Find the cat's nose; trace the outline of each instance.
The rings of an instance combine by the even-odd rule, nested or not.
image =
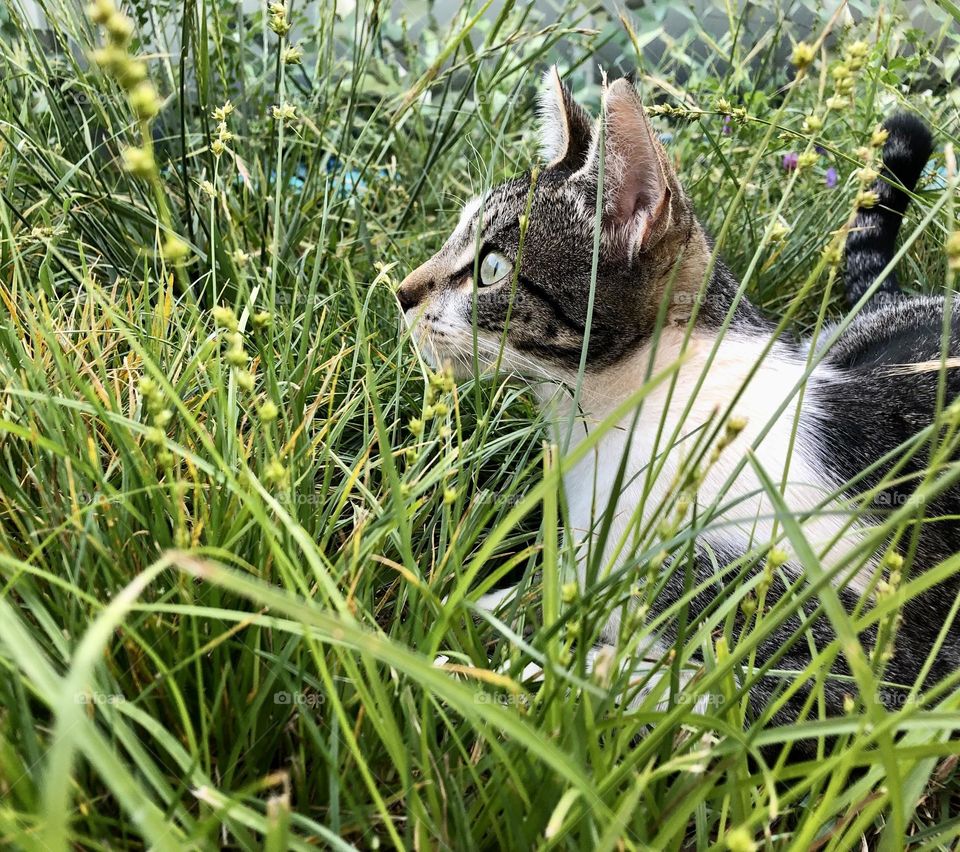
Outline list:
[[[405,281],[397,292],[397,296],[402,311],[406,312],[416,307],[422,299],[423,293],[419,287],[411,286]]]
[[[433,284],[431,276],[425,272],[424,268],[420,267],[405,278],[397,291],[397,297],[403,312],[416,308],[429,292]]]

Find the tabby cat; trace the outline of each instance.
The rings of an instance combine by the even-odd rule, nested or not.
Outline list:
[[[952,467],[937,472],[933,496],[917,489],[927,470],[931,441],[913,441],[934,419],[941,377],[947,406],[960,394],[960,378],[952,359],[960,353],[959,309],[944,323],[945,299],[902,295],[892,269],[894,242],[909,197],[933,148],[930,132],[916,117],[900,113],[889,118],[876,206],[860,209],[847,241],[845,284],[850,305],[863,302],[850,323],[822,329],[816,343],[774,337],[775,327],[739,291],[739,282],[720,261],[712,262],[712,247],[630,81],[623,78],[605,86],[602,121],[592,122],[553,69],[545,78],[541,102],[543,168],[497,186],[465,205],[459,222],[441,250],[408,276],[397,293],[401,307],[425,358],[437,366],[447,363],[464,376],[494,368],[520,374],[532,382],[541,405],[576,417],[575,445],[650,380],[652,388],[564,477],[568,529],[577,539],[581,585],[599,581],[591,549],[605,525],[602,559],[643,579],[644,567],[628,561],[632,531],[685,511],[678,491],[688,460],[709,434],[724,449],[707,455],[694,477],[695,504],[716,516],[695,542],[693,577],[689,576],[690,553],[663,561],[651,617],[677,603],[687,582],[694,591],[685,616],[692,625],[719,598],[725,583],[747,580],[766,568],[760,559],[744,571],[724,572],[785,528],[761,478],[777,484],[792,515],[806,518],[802,530],[847,610],[867,606],[890,579],[889,542],[871,534],[871,521],[905,505],[916,505],[898,549],[908,557],[899,573],[913,576],[960,551],[960,493]],[[960,663],[960,630],[946,623],[960,580],[954,575],[905,603],[879,699],[892,707],[904,699],[899,685],[912,686],[942,629],[946,637],[924,680],[930,686]],[[810,634],[820,648],[835,638],[815,591],[760,644],[756,665],[800,672],[810,661]],[[801,687],[787,700],[773,701],[788,684],[762,672],[750,685],[751,710],[776,724],[796,720],[810,691]],[[839,653],[824,690],[828,714],[838,714],[855,691],[848,658]],[[768,609],[784,594],[801,594],[805,568],[795,556],[774,571],[763,602]],[[621,621],[615,614],[604,629],[605,642],[623,642]],[[871,558],[854,571],[845,559],[856,548],[870,548]],[[878,639],[873,625],[859,636],[868,654]],[[950,360],[941,368],[943,337]]]

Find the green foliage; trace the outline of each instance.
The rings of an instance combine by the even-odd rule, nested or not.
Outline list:
[[[283,9],[194,1],[132,4],[125,17],[111,7],[40,3],[50,28],[38,31],[18,5],[0,7],[0,747],[0,840],[18,848],[396,847],[842,849],[882,840],[890,849],[952,846],[959,698],[948,683],[940,705],[920,699],[895,712],[855,706],[847,717],[774,728],[747,717],[743,676],[767,625],[801,604],[756,610],[762,575],[729,586],[712,611],[659,663],[670,675],[633,710],[616,700],[642,685],[621,669],[651,630],[637,617],[632,639],[599,674],[585,665],[590,640],[654,570],[665,548],[680,553],[708,520],[686,519],[585,592],[572,589],[573,552],[563,543],[560,475],[569,463],[543,447],[546,434],[524,386],[452,381],[423,367],[401,326],[392,288],[445,240],[463,199],[534,162],[534,101],[539,72],[555,60],[591,109],[599,103],[598,63],[639,73],[688,188],[753,300],[800,332],[842,317],[835,281],[820,259],[850,215],[862,157],[878,119],[902,104],[922,113],[943,143],[956,142],[958,36],[950,5],[854,6],[852,24],[816,6],[714,7],[704,16],[662,5],[618,16],[571,5],[318,3]],[[901,266],[907,286],[937,289],[946,276],[942,245],[955,226],[944,173],[921,186],[905,227],[912,243]],[[475,598],[508,573],[527,584],[508,624],[476,611]],[[821,760],[799,765],[767,760],[764,750],[805,736],[821,736]],[[829,610],[842,637],[893,611],[918,585],[911,579],[878,609],[851,616]],[[750,565],[776,546],[807,554],[811,579],[823,572],[785,508],[780,541],[758,543]],[[795,84],[790,41],[815,43],[830,34]],[[729,626],[738,606],[758,616],[735,644]],[[862,43],[866,52],[847,84],[835,72]],[[819,651],[810,674],[822,676],[840,646]],[[785,171],[783,155],[807,151],[803,169]],[[547,668],[543,682],[522,676],[531,661]],[[894,512],[884,533],[901,530],[906,514]]]

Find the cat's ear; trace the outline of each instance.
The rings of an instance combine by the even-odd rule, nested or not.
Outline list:
[[[604,92],[603,141],[603,193],[605,225],[627,240],[632,250],[645,250],[654,245],[669,230],[671,215],[671,200],[678,186],[666,155],[647,116],[634,84],[622,77],[606,87]],[[589,160],[583,170],[594,180],[599,179],[599,135],[593,141]]]
[[[574,99],[569,89],[562,83],[557,67],[553,65],[543,76],[539,100],[540,132],[540,151],[549,168],[558,167],[575,171],[584,165],[590,149],[592,134],[592,121],[586,112]]]

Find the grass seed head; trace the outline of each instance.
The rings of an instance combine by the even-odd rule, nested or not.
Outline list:
[[[161,108],[162,102],[155,87],[151,82],[144,80],[134,86],[129,95],[129,103],[135,114],[142,120],[149,120],[156,116]]]
[[[133,146],[128,146],[121,151],[121,158],[124,170],[135,177],[145,179],[152,178],[156,173],[156,163],[152,153],[144,148]]]
[[[131,40],[133,33],[133,24],[131,20],[120,12],[114,12],[105,23],[105,27],[111,41],[118,46],[124,46]]]
[[[889,131],[885,128],[881,126],[876,128],[871,136],[870,142],[870,146],[874,148],[881,148],[886,141],[889,135]]]
[[[749,830],[744,825],[730,830],[726,835],[724,839],[727,849],[731,852],[754,852],[758,848]]]
[[[292,104],[286,102],[280,105],[274,105],[272,108],[272,117],[278,121],[290,121],[295,120],[297,116],[296,109]]]
[[[95,0],[86,7],[86,12],[91,21],[97,24],[105,24],[117,11],[115,4],[110,0]]]
[[[955,271],[960,271],[960,231],[953,231],[947,239],[945,247],[950,270]]]
[[[791,63],[799,69],[803,69],[807,67],[814,61],[816,53],[814,47],[806,42],[802,41],[795,45],[791,55]]]
[[[225,357],[228,364],[233,367],[241,368],[246,366],[249,360],[249,357],[242,347],[231,347],[227,352]]]
[[[190,252],[189,245],[183,240],[175,235],[169,235],[162,245],[161,254],[164,260],[175,263],[182,261],[187,258]]]
[[[772,547],[768,553],[767,558],[767,564],[770,568],[775,569],[785,564],[789,561],[789,553],[781,548],[777,547]]]
[[[214,321],[217,327],[224,328],[231,332],[236,332],[238,328],[238,321],[235,313],[233,309],[227,306],[215,306],[212,311]]]
[[[212,111],[211,115],[218,123],[223,122],[234,112],[235,108],[231,101],[227,100],[222,106],[216,108]]]
[[[265,423],[272,423],[277,419],[279,412],[277,405],[271,400],[267,399],[259,408],[258,413],[260,420]]]
[[[275,486],[281,484],[286,480],[287,474],[287,469],[275,455],[268,463],[264,470],[264,478],[271,484]]]
[[[238,387],[245,392],[252,393],[255,386],[255,377],[249,370],[241,368],[234,371],[236,382]]]

